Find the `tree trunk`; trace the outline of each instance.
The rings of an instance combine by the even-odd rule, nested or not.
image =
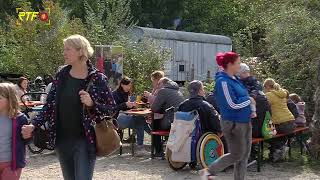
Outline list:
[[[320,58],[318,61],[318,78],[317,89],[315,93],[315,99],[314,97],[315,105],[315,112],[312,119],[313,121],[312,125],[311,126],[312,136],[310,146],[312,157],[316,159],[320,159],[320,82]]]

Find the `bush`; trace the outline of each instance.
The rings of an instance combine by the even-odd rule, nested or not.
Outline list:
[[[10,17],[9,28],[8,30],[1,29],[0,32],[0,71],[3,72],[20,73],[33,78],[39,75],[50,74],[54,73],[59,65],[63,64],[63,39],[72,34],[84,34],[85,30],[80,20],[76,19],[69,20],[65,12],[58,5],[48,1],[45,3],[45,7],[51,8],[51,12],[50,17],[51,25],[45,25],[40,22],[36,21],[24,23],[20,26],[16,25],[16,17]],[[30,5],[24,3],[23,9],[32,11]]]
[[[169,59],[170,52],[166,49],[161,48],[155,41],[147,38],[144,39],[140,42],[134,42],[127,38],[123,37],[118,43],[124,47],[124,74],[134,80],[134,89],[136,94],[142,94],[146,90],[150,90],[151,86],[151,82],[150,77],[151,73],[156,70],[163,70],[164,66],[164,62]]]

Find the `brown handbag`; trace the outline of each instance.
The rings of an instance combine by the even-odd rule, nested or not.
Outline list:
[[[112,118],[105,118],[104,120],[99,123],[95,123],[93,120],[92,123],[95,131],[96,141],[96,155],[99,156],[106,156],[111,154],[120,148],[121,144],[120,138],[118,134],[115,126],[114,126]]]
[[[119,136],[117,132],[117,129],[113,123],[113,118],[111,117],[105,117],[101,122],[97,123],[94,121],[91,123],[94,128],[96,139],[96,155],[99,156],[107,156],[111,154],[120,148],[122,144]],[[85,110],[86,108],[91,120],[93,115],[90,113],[89,109],[84,107]],[[93,83],[91,80],[86,90],[88,93],[88,91],[90,87]]]

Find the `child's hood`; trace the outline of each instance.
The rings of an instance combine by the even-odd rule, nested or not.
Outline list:
[[[286,98],[288,96],[287,91],[281,88],[278,90],[271,90],[271,94],[272,93],[281,98]]]

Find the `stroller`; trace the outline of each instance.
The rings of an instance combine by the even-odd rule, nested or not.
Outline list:
[[[171,168],[176,171],[184,168],[188,164],[194,170],[199,164],[202,168],[206,168],[212,163],[224,154],[224,147],[219,135],[209,132],[202,133],[201,129],[201,125],[199,117],[197,110],[189,112],[181,112],[179,111],[175,113],[174,121],[171,128],[166,150],[166,158]]]
[[[40,101],[30,100],[30,97],[34,97],[35,96],[40,97],[43,95],[47,95],[46,93],[42,92],[32,92],[24,94],[21,98],[20,97],[21,101],[20,106],[22,110],[23,113],[27,116],[29,124],[30,122],[31,124],[32,119],[36,117],[36,115],[40,113],[44,104],[42,101]],[[27,147],[30,152],[34,154],[38,154],[42,153],[44,149],[53,150],[53,149],[45,147],[46,148],[41,147],[37,147],[34,142],[37,141],[37,142],[48,138],[39,138],[33,137],[33,142],[29,144],[28,145]],[[45,132],[46,132],[47,126],[48,125],[43,125],[45,126],[41,127],[41,130],[37,129],[34,131],[40,132],[38,131]],[[47,136],[47,134],[43,133],[43,136]]]

